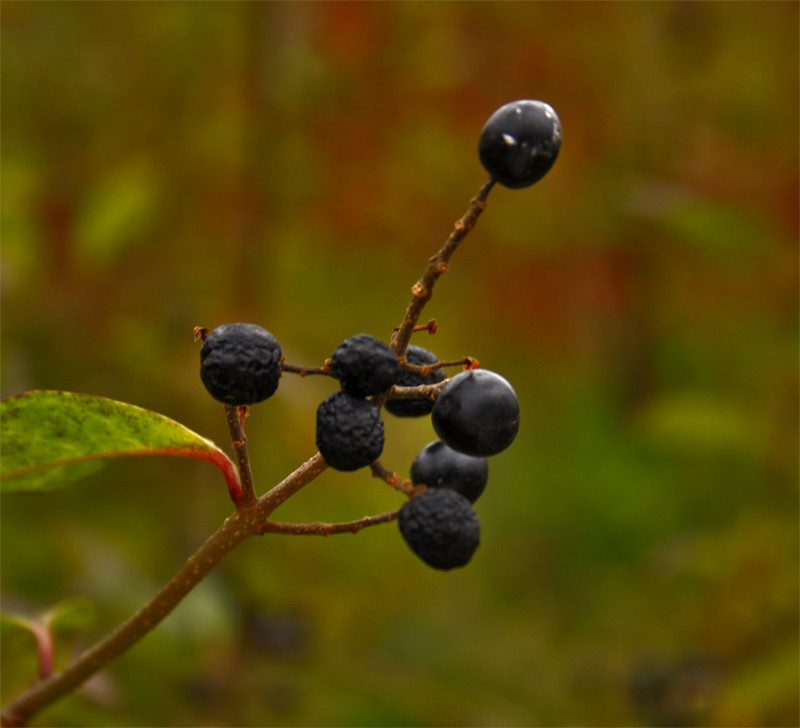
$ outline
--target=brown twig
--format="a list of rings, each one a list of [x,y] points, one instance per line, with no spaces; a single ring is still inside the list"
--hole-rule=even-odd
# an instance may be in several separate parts
[[[490,177],[481,188],[478,193],[470,202],[467,210],[461,218],[456,221],[450,235],[439,251],[430,258],[426,269],[422,276],[412,287],[412,299],[408,306],[402,324],[392,333],[391,346],[398,355],[404,354],[419,317],[426,303],[430,300],[435,282],[447,269],[449,260],[456,248],[474,226],[479,216],[485,208],[488,195],[496,181],[494,177]]]
[[[393,488],[409,496],[413,488],[411,482],[402,479],[398,473],[386,469],[377,459],[370,467],[374,477],[381,479]]]
[[[240,406],[226,405],[224,407],[231,435],[232,445],[236,453],[242,491],[241,499],[233,501],[238,508],[250,508],[256,501],[256,496],[247,447],[247,440],[244,430],[244,421],[248,413],[247,405]]]
[[[415,333],[423,331],[428,331],[429,335],[434,335],[438,329],[438,325],[436,319],[432,319],[424,324],[414,326],[411,333]],[[401,327],[396,327],[393,329],[393,333],[399,331]]]
[[[303,367],[296,365],[291,365],[281,361],[281,368],[283,372],[285,372],[297,374],[303,377],[310,375],[325,375],[333,377],[335,376],[331,370],[327,366],[317,367]]]
[[[435,400],[439,393],[449,381],[449,378],[434,384],[411,386],[401,386],[395,385],[385,394],[385,399],[401,399],[405,400],[422,399],[428,399]]]
[[[328,536],[341,533],[357,533],[365,528],[389,522],[396,519],[399,513],[399,509],[346,522],[330,523],[317,522],[309,523],[287,523],[266,520],[261,526],[258,533],[275,533],[297,535],[313,535]]]
[[[401,363],[401,367],[403,370],[419,374],[424,376],[429,374],[437,369],[446,367],[457,366],[462,366],[466,369],[473,369],[480,365],[479,361],[473,357],[466,356],[461,359],[452,361],[438,361],[432,364],[422,365],[418,365],[411,363],[404,359]]]

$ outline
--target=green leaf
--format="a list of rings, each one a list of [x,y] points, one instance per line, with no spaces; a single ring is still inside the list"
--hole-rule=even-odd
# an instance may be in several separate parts
[[[213,443],[166,416],[132,405],[96,396],[58,391],[30,391],[0,401],[0,440],[2,444],[2,458],[0,462],[0,489],[5,492],[50,490],[67,485],[98,468],[106,458],[126,456],[155,455],[168,455],[203,459],[211,462],[223,471],[234,499],[238,482],[238,474],[230,459]]]
[[[21,615],[13,614],[0,614],[0,635],[3,635],[12,630],[17,629],[21,629],[34,634],[34,628],[30,619]]]
[[[92,627],[95,620],[95,604],[86,597],[75,597],[63,600],[52,607],[44,617],[44,621],[52,631],[58,630],[62,632],[69,631],[83,631]]]
[[[95,619],[95,607],[93,602],[86,597],[81,596],[63,600],[57,603],[45,613],[36,617],[31,617],[16,613],[6,613],[0,614],[0,634],[15,629],[22,629],[31,633],[35,636],[43,629],[51,631],[57,629],[62,632],[86,630],[93,626]]]

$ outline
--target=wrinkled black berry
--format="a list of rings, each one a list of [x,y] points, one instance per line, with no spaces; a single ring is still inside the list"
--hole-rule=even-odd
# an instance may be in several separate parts
[[[392,414],[399,417],[417,417],[429,414],[433,408],[434,400],[426,399],[390,399],[385,404],[385,408]],[[415,386],[427,384],[434,384],[444,380],[446,376],[445,370],[440,367],[425,375],[401,370],[398,378],[395,383],[399,386]],[[419,346],[409,345],[406,350],[406,360],[411,364],[423,366],[436,363],[439,359],[435,354]]]
[[[424,491],[404,504],[400,510],[398,521],[402,536],[414,553],[430,566],[439,569],[446,570],[467,565],[480,543],[480,525],[477,515],[466,498],[453,490],[437,488],[432,488]]]
[[[333,353],[330,364],[331,369],[345,391],[358,396],[376,395],[390,388],[395,382],[400,372],[398,360],[393,350],[385,343],[367,334],[358,334],[342,342]]]
[[[476,369],[461,372],[452,378],[440,392],[433,409],[431,418],[434,429],[441,440],[457,451],[479,457],[494,455],[502,451],[512,443],[518,432],[520,417],[518,398],[510,383],[500,375],[486,369]]]
[[[202,381],[208,391],[215,399],[230,405],[247,405],[260,402],[273,395],[279,385],[282,353],[280,344],[270,332],[254,324],[240,323],[222,324],[214,329],[206,338],[200,352],[201,367],[200,372]]]
[[[332,468],[342,471],[353,471],[371,464],[380,456],[384,443],[384,429],[379,409],[368,400],[340,391],[331,396],[318,406],[316,420],[316,444],[325,462]]]
[[[488,480],[488,462],[486,458],[476,457],[455,451],[440,440],[430,443],[419,452],[412,463],[410,473],[413,486],[423,484],[430,488],[448,488],[459,493],[474,503],[484,490]]]
[[[486,170],[504,186],[515,189],[529,186],[541,179],[552,167],[559,153],[562,133],[560,121],[554,109],[544,102],[533,100],[519,100],[503,105],[489,117],[482,130],[479,142],[479,158]]]

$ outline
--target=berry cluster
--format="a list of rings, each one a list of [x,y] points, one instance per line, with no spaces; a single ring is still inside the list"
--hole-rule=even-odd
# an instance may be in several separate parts
[[[321,368],[300,369],[286,366],[279,343],[271,333],[256,325],[237,323],[202,331],[201,378],[212,397],[230,406],[251,405],[265,400],[277,390],[282,371],[325,374],[337,378],[341,388],[318,405],[316,416],[316,445],[326,465],[339,471],[354,471],[371,465],[376,474],[388,473],[377,463],[385,445],[381,408],[400,418],[429,417],[438,438],[420,451],[410,467],[411,479],[400,486],[410,498],[396,513],[401,534],[413,552],[435,569],[450,569],[468,564],[480,541],[480,523],[472,506],[485,489],[488,478],[488,458],[502,452],[514,441],[519,429],[520,407],[511,383],[495,372],[479,368],[471,358],[449,364],[464,364],[464,370],[447,380],[444,365],[433,352],[394,337],[391,346],[367,334],[358,334],[343,341]],[[548,172],[560,151],[561,125],[551,106],[540,101],[520,100],[504,105],[491,115],[481,131],[478,150],[480,160],[491,176],[485,190],[497,182],[509,188],[523,188],[536,182]],[[415,295],[406,318],[408,335],[427,299]],[[430,286],[446,267],[447,258],[432,260]]]
[[[480,544],[481,526],[472,504],[482,495],[488,479],[487,458],[505,450],[516,437],[519,426],[519,402],[511,385],[501,375],[477,368],[477,361],[468,357],[456,362],[442,362],[431,352],[409,344],[412,333],[423,329],[435,334],[435,321],[417,327],[422,308],[431,299],[434,283],[446,271],[453,252],[474,225],[495,182],[514,189],[535,183],[551,168],[560,150],[561,125],[553,109],[540,101],[520,100],[501,107],[488,119],[480,135],[478,156],[490,175],[415,285],[401,325],[394,330],[390,346],[366,334],[355,335],[340,344],[322,367],[301,368],[285,363],[280,344],[269,331],[250,323],[223,324],[212,331],[197,326],[194,338],[203,340],[200,356],[200,376],[211,397],[224,404],[239,469],[218,448],[178,448],[179,453],[211,459],[223,469],[229,492],[238,510],[193,555],[175,577],[130,619],[58,673],[52,673],[52,636],[45,623],[35,630],[41,677],[2,709],[2,725],[24,725],[35,712],[76,687],[158,624],[215,565],[246,538],[267,533],[332,535],[397,520],[400,533],[412,551],[432,568],[447,570],[467,565]],[[244,427],[248,406],[264,401],[277,391],[283,372],[330,375],[338,380],[341,388],[318,406],[315,438],[319,451],[261,497],[255,494]],[[327,468],[351,471],[369,466],[374,474],[410,498],[397,510],[338,523],[286,523],[270,520],[273,511]],[[385,442],[381,411],[382,407],[399,418],[428,416],[439,439],[424,447],[412,462],[410,482],[385,469],[378,460]],[[465,370],[446,380],[445,367],[461,364]]]

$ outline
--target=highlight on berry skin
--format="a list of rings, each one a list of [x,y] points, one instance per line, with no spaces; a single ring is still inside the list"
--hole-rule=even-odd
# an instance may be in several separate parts
[[[508,103],[500,107],[489,117],[481,132],[479,142],[479,158],[486,170],[501,184],[508,188],[519,189],[532,185],[546,175],[555,162],[560,150],[562,134],[560,119],[551,105],[541,101],[524,99]]]
[[[520,420],[519,402],[516,393],[510,383],[500,375],[489,370],[477,368],[459,373],[448,382],[439,394],[432,412],[432,424],[439,438],[455,451],[477,457],[485,457],[498,454],[512,444],[518,432]]]

